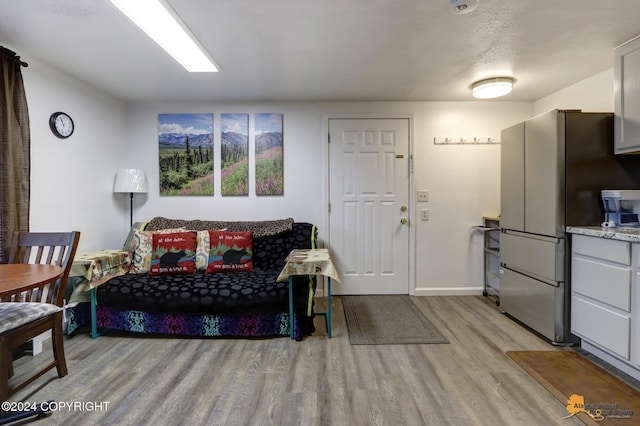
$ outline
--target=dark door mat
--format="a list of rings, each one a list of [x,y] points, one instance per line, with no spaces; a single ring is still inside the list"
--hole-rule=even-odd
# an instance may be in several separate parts
[[[447,339],[434,327],[407,295],[369,295],[365,296],[343,296],[342,300],[351,345],[380,345],[449,343]]]

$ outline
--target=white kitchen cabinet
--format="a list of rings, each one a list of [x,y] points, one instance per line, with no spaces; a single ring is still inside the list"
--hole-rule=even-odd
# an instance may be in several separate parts
[[[640,236],[637,230],[621,228],[606,229],[595,227],[567,227],[567,232],[571,233],[571,332],[582,338],[581,345],[583,349],[635,378],[640,380]]]
[[[573,291],[578,294],[601,302],[606,305],[629,313],[631,308],[630,304],[631,280],[632,275],[630,249],[630,243],[585,236],[575,236],[573,240],[572,273]]]
[[[640,371],[640,244],[632,244],[632,254],[633,258],[632,262],[633,268],[633,279],[631,297],[631,308],[634,315],[632,319],[631,331],[632,331],[630,340],[631,346],[631,359],[633,366]]]
[[[640,269],[640,244],[598,237],[572,234],[571,275],[571,332],[582,338],[583,348],[635,377],[640,379],[640,344],[639,340],[640,328],[640,304],[638,300],[638,288]]]
[[[617,47],[614,51],[614,154],[633,153],[640,151],[640,36]]]
[[[572,241],[572,297],[571,316],[572,332],[582,338],[600,346],[626,360],[630,360],[631,300],[631,282],[632,272],[631,268],[630,243],[574,234]]]

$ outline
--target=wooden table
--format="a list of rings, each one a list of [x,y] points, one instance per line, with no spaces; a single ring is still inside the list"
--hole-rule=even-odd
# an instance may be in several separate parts
[[[4,297],[30,290],[44,284],[53,282],[63,274],[63,268],[55,265],[29,264],[0,264],[0,300]]]

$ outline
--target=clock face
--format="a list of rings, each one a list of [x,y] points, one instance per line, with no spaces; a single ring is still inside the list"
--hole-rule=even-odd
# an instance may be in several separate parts
[[[50,127],[52,131],[57,137],[62,138],[67,138],[72,135],[74,129],[74,125],[73,121],[69,115],[65,113],[61,112],[56,112],[51,115],[50,120]]]

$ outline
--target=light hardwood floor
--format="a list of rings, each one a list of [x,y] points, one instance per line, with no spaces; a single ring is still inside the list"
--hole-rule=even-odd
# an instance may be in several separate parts
[[[333,339],[327,339],[322,316],[316,319],[317,332],[301,342],[280,338],[254,340],[240,339],[200,339],[103,336],[95,341],[83,334],[65,340],[69,376],[59,379],[53,371],[10,399],[16,401],[108,402],[107,409],[99,411],[59,410],[36,425],[144,425],[527,425],[571,425],[582,424],[577,418],[563,419],[568,413],[563,405],[505,355],[507,350],[559,350],[500,313],[494,302],[482,297],[417,297],[411,298],[448,340],[450,344],[350,346],[340,297],[334,297]],[[17,374],[40,356],[22,358],[16,367]]]

